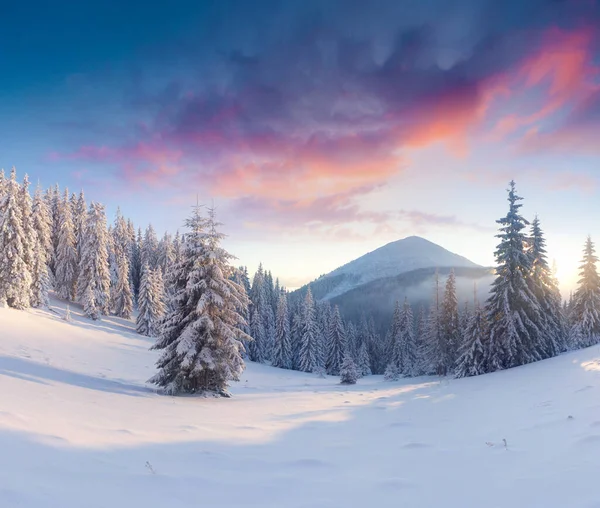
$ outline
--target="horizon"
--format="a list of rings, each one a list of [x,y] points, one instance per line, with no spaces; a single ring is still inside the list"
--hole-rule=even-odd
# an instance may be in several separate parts
[[[0,166],[15,168],[46,187],[56,182],[106,204],[110,221],[118,205],[141,228],[150,223],[159,231],[174,231],[183,223],[190,203],[214,200],[228,235],[226,245],[252,273],[261,261],[290,288],[300,286],[390,242],[416,234],[483,266],[494,266],[496,220],[506,214],[506,185],[515,178],[526,219],[538,214],[547,239],[549,262],[556,261],[563,297],[576,287],[581,252],[587,235],[600,238],[598,188],[596,132],[600,124],[600,11],[594,2],[536,0],[527,3],[462,0],[451,5],[432,0],[411,8],[403,2],[381,1],[375,9],[359,2],[285,2],[270,0],[249,3],[233,0],[181,3],[178,10],[116,2],[90,3],[76,8],[28,9],[12,4],[6,13],[5,51],[0,56],[6,78],[0,88]],[[25,38],[21,34],[22,27],[32,27]]]

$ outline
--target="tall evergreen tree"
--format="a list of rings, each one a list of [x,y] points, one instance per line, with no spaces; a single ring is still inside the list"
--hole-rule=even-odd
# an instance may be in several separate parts
[[[290,323],[288,308],[288,298],[286,293],[282,291],[280,293],[276,321],[276,333],[273,353],[272,366],[287,369],[292,369],[293,353],[291,338]]]
[[[208,220],[201,217],[197,206],[188,224],[191,233],[186,235],[183,259],[181,263],[176,308],[167,316],[159,338],[154,348],[163,351],[158,363],[159,372],[149,381],[165,388],[168,393],[210,391],[224,395],[230,381],[238,380],[244,368],[241,339],[244,335],[240,328],[243,318],[238,310],[249,304],[244,289],[230,279],[232,256],[220,246],[224,236],[217,229],[220,224],[216,222],[214,210],[210,210]]]
[[[119,317],[126,319],[130,319],[133,311],[133,297],[129,278],[130,274],[130,258],[131,238],[127,223],[118,208],[112,235],[113,245],[113,254],[112,258],[114,265],[113,271],[115,275],[111,298],[113,312]]]
[[[362,342],[359,348],[357,360],[357,366],[359,373],[362,377],[371,375],[372,373],[371,368],[371,364],[370,359],[368,354],[368,350],[366,342]]]
[[[401,336],[400,340],[401,356],[400,372],[405,376],[414,376],[417,370],[417,358],[414,319],[412,309],[406,297],[401,311],[400,327],[400,332]]]
[[[140,334],[152,337],[157,337],[159,333],[159,326],[164,315],[165,310],[164,299],[160,268],[152,270],[147,263],[143,267],[138,300],[138,315],[136,319],[136,331]]]
[[[37,234],[33,226],[32,215],[32,200],[29,190],[30,182],[27,174],[25,174],[20,190],[19,197],[19,205],[21,209],[24,238],[23,244],[24,248],[24,260],[29,269],[33,281],[34,273],[33,275],[36,259],[36,255],[35,251],[37,244]],[[27,307],[31,306],[34,298],[33,291],[33,286],[29,286]]]
[[[58,241],[56,245],[55,262],[55,288],[59,296],[65,300],[74,301],[76,296],[77,276],[78,271],[76,245],[71,209],[68,199],[68,190],[65,190],[65,195],[63,200],[59,203],[57,212],[59,219]]]
[[[597,269],[598,259],[592,239],[588,236],[585,246],[583,259],[580,266],[580,274],[579,285],[572,298],[572,307],[570,313],[572,324],[570,335],[570,342],[571,348],[587,347],[598,342],[600,335],[600,279]]]
[[[110,273],[108,259],[108,245],[109,241],[104,206],[99,203],[91,202],[84,230],[84,242],[82,248],[82,254],[77,285],[79,301],[83,304],[85,314],[92,319],[97,320],[102,315],[108,314],[110,303]]]
[[[511,181],[508,191],[509,211],[505,217],[497,221],[500,225],[500,233],[496,236],[501,240],[495,253],[497,265],[496,272],[497,276],[492,286],[491,293],[486,305],[487,316],[490,323],[490,339],[488,343],[487,360],[488,368],[493,371],[518,366],[543,358],[540,351],[544,326],[541,308],[533,290],[532,267],[531,257],[526,250],[526,238],[523,231],[529,223],[519,214],[521,197],[516,194],[515,181]]]
[[[81,190],[76,200],[75,206],[72,208],[73,232],[75,240],[75,248],[77,256],[76,265],[78,271],[81,261],[82,251],[84,240],[84,233],[87,216],[87,205],[84,192],[85,191]],[[80,274],[76,273],[76,280]]]
[[[268,323],[265,322],[269,318],[267,295],[265,287],[265,276],[262,264],[261,263],[254,277],[250,294],[251,305],[250,308],[250,329],[253,340],[249,345],[249,356],[252,361],[263,363],[268,359],[269,340],[268,331]]]
[[[560,293],[557,282],[548,263],[545,238],[541,229],[539,219],[536,215],[531,225],[530,252],[532,260],[532,275],[534,286],[534,293],[540,305],[544,328],[542,335],[541,352],[544,359],[555,356],[560,352],[566,350],[566,340]]]
[[[319,351],[318,338],[319,330],[315,315],[315,307],[310,286],[306,293],[302,308],[302,315],[300,335],[299,364],[299,370],[306,372],[315,372],[319,366],[318,359]]]
[[[396,381],[401,375],[403,363],[403,356],[404,348],[402,347],[401,312],[399,300],[398,299],[395,303],[391,329],[389,333],[388,340],[386,340],[388,352],[386,356],[388,360],[385,372],[385,379],[391,381]]]
[[[326,366],[327,374],[336,376],[339,375],[340,370],[345,357],[348,351],[344,326],[338,306],[335,306],[331,314],[328,332],[328,350]]]
[[[442,338],[441,343],[443,345],[442,358],[443,365],[446,372],[451,371],[454,367],[456,360],[458,348],[461,342],[460,337],[459,309],[456,288],[456,280],[454,270],[451,270],[447,280],[443,299],[441,307],[440,322]]]
[[[32,297],[31,304],[35,307],[49,307],[49,302],[50,277],[49,274],[49,259],[52,252],[52,246],[51,235],[52,223],[49,211],[45,200],[42,195],[41,188],[38,186],[35,193],[32,209],[32,225],[35,232],[36,243],[34,247],[34,261],[32,269]]]
[[[435,282],[434,298],[429,310],[429,314],[424,325],[422,332],[422,358],[421,369],[424,374],[429,374],[446,375],[448,367],[447,360],[447,345],[445,342],[445,337],[442,332],[441,319],[441,309],[439,293],[439,275],[436,271]]]
[[[146,229],[141,249],[141,265],[143,266],[147,264],[152,270],[158,266],[159,256],[159,246],[156,233],[151,223]]]
[[[486,363],[486,345],[489,335],[489,331],[486,313],[484,309],[476,302],[474,311],[469,320],[464,335],[464,342],[460,352],[455,373],[457,378],[474,376],[486,373],[488,370]]]
[[[30,303],[30,295],[32,279],[30,268],[26,260],[27,243],[25,239],[25,231],[23,225],[23,213],[20,196],[20,188],[16,178],[16,169],[12,167],[10,179],[5,182],[3,191],[4,196],[0,204],[0,302],[5,302],[11,307],[18,309],[23,309],[28,307]]]

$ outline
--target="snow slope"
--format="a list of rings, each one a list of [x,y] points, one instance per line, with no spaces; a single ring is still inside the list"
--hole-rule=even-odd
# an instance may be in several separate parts
[[[33,508],[230,507],[282,508],[397,507],[600,507],[597,475],[600,468],[600,348],[595,347],[517,369],[465,380],[420,379],[389,383],[374,375],[352,388],[340,386],[334,378],[322,379],[309,375],[250,364],[241,382],[233,386],[234,399],[160,396],[143,384],[152,373],[155,353],[148,351],[149,341],[133,334],[129,322],[111,318],[96,324],[76,316],[76,323],[65,323],[49,312],[0,309],[0,506]]]
[[[469,268],[481,268],[480,266],[463,257],[453,253],[436,244],[418,236],[413,236],[387,244],[338,268],[323,277],[326,278],[337,278],[341,281],[324,297],[330,299],[362,285],[378,279],[393,277],[405,273],[424,268],[438,267]]]

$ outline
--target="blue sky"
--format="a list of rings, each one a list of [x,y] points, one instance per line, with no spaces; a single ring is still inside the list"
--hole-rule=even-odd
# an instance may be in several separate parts
[[[47,185],[57,182],[106,203],[112,214],[118,205],[139,224],[153,223],[158,230],[178,228],[195,200],[215,202],[226,228],[228,248],[253,270],[261,260],[289,286],[297,286],[387,242],[416,233],[483,264],[493,264],[495,220],[505,213],[507,181],[516,179],[527,218],[539,213],[564,291],[573,287],[585,235],[600,236],[598,183],[600,100],[599,3],[587,0],[542,0],[497,2],[489,0],[357,1],[233,1],[161,3],[120,2],[64,2],[51,6],[44,2],[3,7],[3,35],[0,44],[0,166],[12,167]]]

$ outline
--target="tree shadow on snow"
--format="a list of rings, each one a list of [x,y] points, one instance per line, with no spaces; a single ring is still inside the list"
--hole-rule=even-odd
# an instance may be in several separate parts
[[[7,356],[0,356],[0,376],[3,375],[38,383],[47,384],[48,381],[61,383],[83,388],[110,393],[139,397],[155,393],[152,389],[146,387],[88,375],[74,372],[20,358]]]

